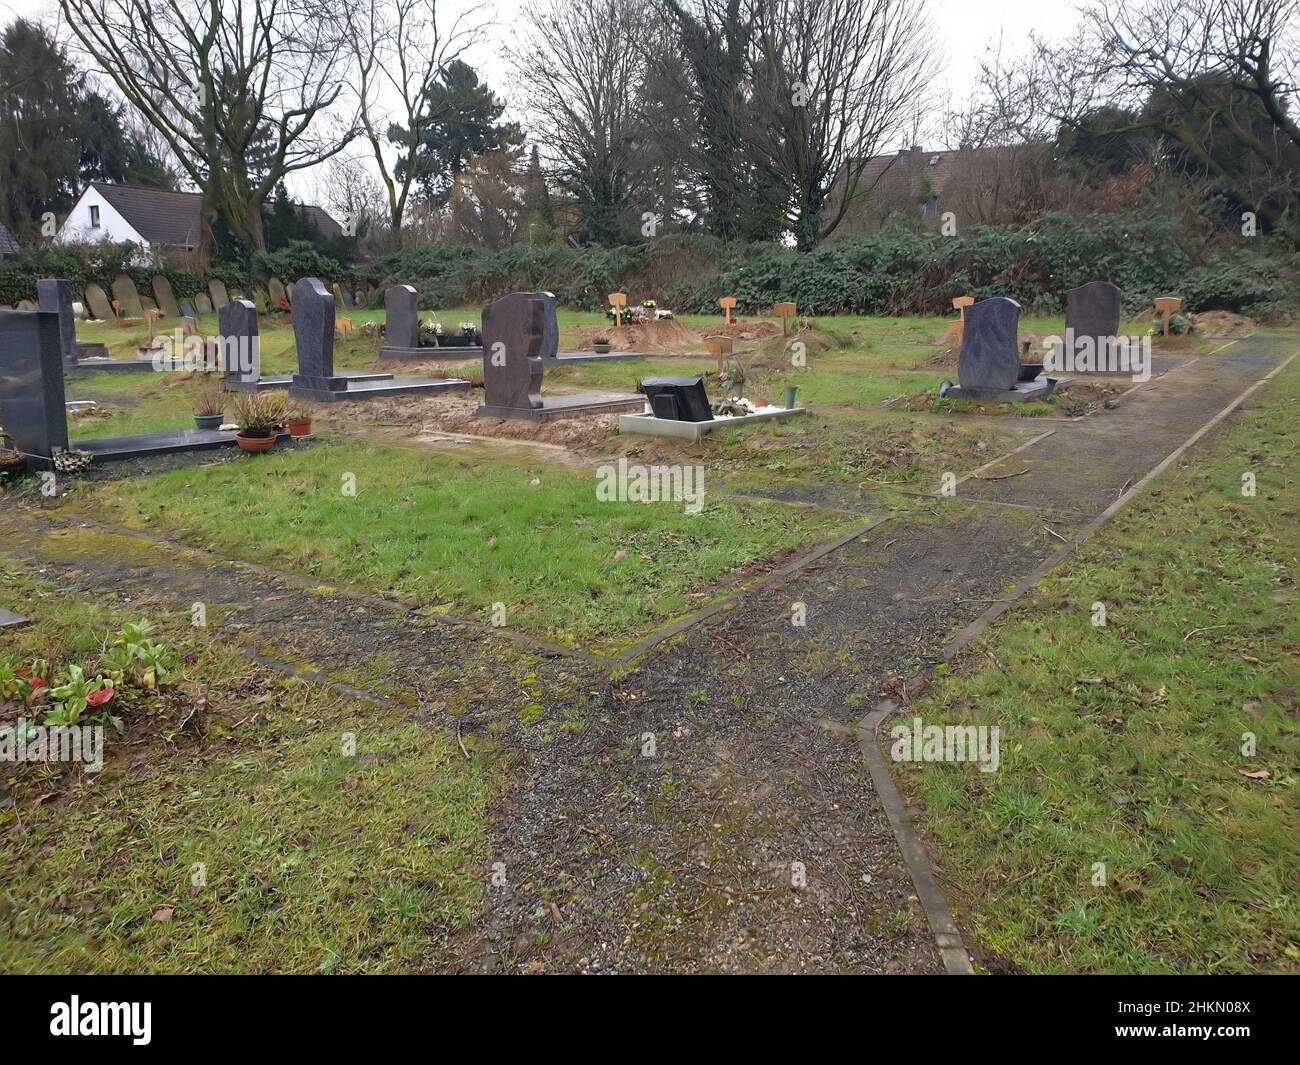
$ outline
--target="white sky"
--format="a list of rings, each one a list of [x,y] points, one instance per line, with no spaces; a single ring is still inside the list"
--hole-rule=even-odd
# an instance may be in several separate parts
[[[959,103],[967,97],[978,74],[980,58],[996,48],[1000,39],[1005,55],[1009,57],[1025,46],[1031,32],[1052,40],[1063,36],[1077,23],[1077,0],[1004,0],[994,3],[984,0],[929,0],[930,14],[944,57],[938,91]],[[508,71],[499,44],[511,39],[515,16],[525,0],[488,0],[497,13],[493,42],[480,47],[469,58],[496,93],[508,97]],[[7,24],[15,14],[52,23],[58,19],[57,0],[0,0],[0,25]],[[292,193],[315,200],[318,182],[309,170],[289,180]],[[476,4],[479,0],[446,0],[448,14]]]

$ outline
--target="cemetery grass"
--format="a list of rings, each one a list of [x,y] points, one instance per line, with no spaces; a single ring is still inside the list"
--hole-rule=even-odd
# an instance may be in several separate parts
[[[65,505],[103,520],[341,585],[355,585],[417,603],[429,611],[490,622],[494,603],[503,603],[510,629],[570,644],[598,641],[617,648],[704,605],[791,552],[833,539],[852,528],[852,515],[811,512],[706,493],[701,513],[687,513],[682,503],[601,502],[596,498],[596,474],[450,458],[414,450],[371,446],[352,440],[250,458],[232,453],[199,467],[171,469],[155,475],[81,483],[65,499]],[[344,474],[355,475],[356,496],[342,494]]]
[[[252,665],[227,642],[153,612],[162,639],[187,655],[183,678],[164,689],[146,714],[127,720],[124,736],[106,728],[104,769],[98,774],[33,764],[0,768],[0,969],[9,972],[425,972],[454,959],[456,941],[479,917],[491,844],[491,805],[502,792],[508,769],[498,748],[484,739],[466,737],[474,758],[466,759],[441,727]],[[6,654],[94,664],[110,631],[149,612],[149,602],[133,602],[130,612],[68,594],[0,557],[0,603],[33,617],[33,624],[6,635]],[[200,695],[206,696],[206,737],[178,723]],[[342,735],[356,734],[356,756],[342,755]],[[205,886],[190,886],[198,863],[205,867]]]
[[[1048,972],[1300,972],[1300,902],[1293,879],[1300,857],[1293,823],[1300,748],[1300,624],[1294,566],[1300,547],[1294,412],[1300,399],[1300,365],[1294,364],[1254,398],[1256,406],[1231,418],[1094,537],[965,656],[931,697],[902,711],[932,724],[998,724],[1001,728],[1002,767],[988,775],[961,764],[894,764],[901,786],[920,804],[946,892],[967,914],[984,948],[1026,970]],[[1242,471],[1256,472],[1258,496],[1241,496]],[[1106,627],[1090,624],[1095,601],[1108,607]],[[1257,755],[1242,754],[1246,732],[1256,735]],[[1105,886],[1093,886],[1097,863],[1105,863]]]

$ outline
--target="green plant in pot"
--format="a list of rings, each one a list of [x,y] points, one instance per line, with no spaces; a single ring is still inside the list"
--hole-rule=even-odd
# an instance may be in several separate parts
[[[600,354],[608,354],[611,349],[611,341],[608,335],[601,333],[594,335],[592,340],[594,352]]]
[[[286,421],[285,399],[281,394],[272,392],[252,392],[241,394],[235,400],[235,419],[238,429],[235,439],[242,449],[253,454],[268,451],[274,445],[279,431]]]
[[[285,416],[287,428],[293,438],[306,438],[312,436],[312,416],[310,410],[296,403],[289,403],[286,407]]]
[[[194,396],[193,409],[196,427],[200,429],[217,429],[224,420],[225,400],[214,374],[204,374],[199,377]]]

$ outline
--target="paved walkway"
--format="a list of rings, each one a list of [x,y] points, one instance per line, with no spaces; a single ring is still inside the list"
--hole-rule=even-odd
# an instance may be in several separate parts
[[[905,700],[910,677],[939,659],[946,643],[1230,403],[1293,352],[1294,341],[1261,335],[1188,363],[1128,394],[1118,408],[1070,422],[1052,421],[1037,441],[960,485],[956,499],[916,498],[914,506],[650,648],[633,665],[604,663],[496,632],[429,619],[397,605],[178,547],[12,506],[0,507],[5,550],[71,590],[182,611],[201,600],[226,634],[283,667],[366,690],[394,686],[419,693],[424,709],[455,711],[460,730],[485,730],[523,752],[515,786],[499,812],[499,860],[506,865],[508,887],[489,891],[486,919],[461,948],[464,969],[520,971],[802,971],[917,972],[953,970],[959,947],[941,956],[909,868],[887,811],[857,748],[855,724],[886,699]],[[518,692],[525,683],[556,725],[542,741],[518,724]],[[863,496],[863,524],[884,513]],[[793,605],[802,604],[806,626],[791,624]],[[976,962],[999,966],[974,947]]]

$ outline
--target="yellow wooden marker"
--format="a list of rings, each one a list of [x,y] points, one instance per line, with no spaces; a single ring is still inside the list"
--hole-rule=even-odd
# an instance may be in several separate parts
[[[732,313],[737,303],[736,298],[731,296],[725,296],[719,299],[719,305],[723,310],[725,322],[730,323],[732,317]]]
[[[953,308],[959,311],[960,318],[955,330],[957,341],[960,342],[964,337],[964,311],[966,307],[971,306],[975,302],[973,298],[969,296],[961,296],[953,299],[952,304]]]
[[[734,346],[732,338],[723,336],[705,338],[708,351],[716,357],[718,372],[722,371],[725,367],[726,359],[733,354]]]
[[[345,334],[351,334],[353,327],[351,320],[343,317],[336,317],[335,325],[336,331]]]
[[[797,314],[797,310],[796,306],[792,301],[775,304],[774,313],[783,320],[783,335],[788,335],[788,328],[789,320]]]
[[[625,309],[627,304],[627,295],[621,292],[609,293],[607,298],[610,305],[615,311],[615,327],[621,326],[621,316]]]
[[[1155,310],[1162,318],[1162,332],[1164,336],[1169,336],[1170,319],[1172,314],[1180,312],[1182,307],[1182,302],[1180,298],[1172,297],[1157,297],[1154,302]]]

